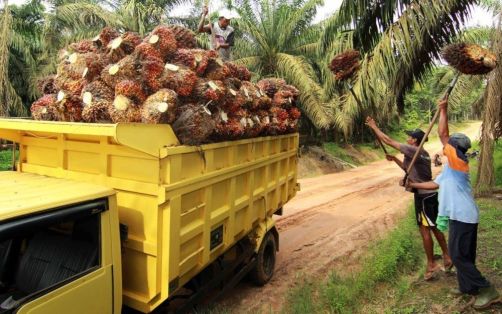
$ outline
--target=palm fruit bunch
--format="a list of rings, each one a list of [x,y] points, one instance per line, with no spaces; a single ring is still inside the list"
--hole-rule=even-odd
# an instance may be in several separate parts
[[[108,111],[113,102],[115,94],[114,90],[112,89],[101,80],[95,80],[84,87],[81,97],[84,105],[82,112],[82,118],[84,122],[102,123],[111,122],[111,118]]]
[[[80,97],[75,94],[71,93],[67,93],[62,90],[60,90],[57,95],[56,100],[55,106],[57,110],[58,114],[58,120],[73,122],[78,122],[82,121],[83,102]]]
[[[147,98],[142,107],[141,113],[142,123],[158,124],[160,123],[169,124],[173,123],[176,117],[177,101],[177,94],[173,90],[167,89],[161,89]]]
[[[280,79],[269,78],[255,84],[250,81],[252,73],[244,66],[230,62],[223,62],[216,51],[197,49],[194,33],[180,26],[160,25],[144,38],[133,32],[119,32],[109,27],[105,28],[93,40],[83,40],[71,44],[60,52],[57,74],[39,81],[38,89],[44,95],[32,105],[31,109],[34,119],[95,123],[130,123],[171,124],[181,143],[189,145],[197,145],[214,141],[240,139],[295,131],[301,113],[294,107],[298,97],[298,90]]]
[[[199,145],[208,142],[215,129],[215,119],[211,111],[202,103],[193,103],[189,104],[186,104],[178,108],[176,121],[172,125],[173,130],[182,144],[187,145]]]
[[[273,98],[277,91],[282,87],[286,85],[286,81],[282,79],[278,78],[267,78],[261,80],[257,82],[257,85],[268,97]]]
[[[288,118],[289,118],[288,112],[284,109],[279,107],[272,107],[269,111],[270,119],[270,123],[267,128],[267,133],[271,135],[278,135],[286,133],[288,128],[289,122]]]
[[[493,53],[477,45],[464,43],[457,43],[446,46],[442,51],[442,57],[447,61],[449,65],[453,67],[463,74],[476,75],[486,74],[493,70],[497,65],[497,58]]]
[[[130,78],[135,78],[141,75],[139,68],[140,68],[139,61],[133,56],[131,55],[124,58],[115,64],[110,64],[105,67],[101,73],[101,79],[110,87],[114,89],[118,82],[126,80]]]
[[[231,77],[232,72],[231,74],[230,68],[219,58],[215,58],[217,59],[209,59],[207,68],[206,69],[204,76],[209,79],[214,80],[224,80],[227,78]]]
[[[177,49],[177,42],[172,30],[169,26],[165,25],[159,25],[145,38],[144,42],[149,44],[153,46],[157,50],[161,57],[164,62],[168,61],[169,57],[175,53]]]
[[[167,63],[164,67],[163,73],[160,78],[160,82],[163,87],[174,90],[179,96],[187,97],[191,95],[196,84],[198,80],[196,74],[185,66],[180,66],[173,64]]]
[[[335,76],[336,79],[341,81],[346,80],[351,78],[355,72],[359,69],[360,65],[360,53],[356,50],[350,49],[346,51],[337,55],[333,58],[329,67]]]
[[[249,81],[251,78],[251,73],[245,66],[236,64],[232,62],[226,62],[227,67],[228,67],[232,77],[236,78],[243,81]]]
[[[42,94],[53,94],[57,93],[57,89],[55,83],[56,75],[50,75],[46,77],[38,80],[37,81],[37,90]]]
[[[223,98],[226,94],[225,84],[221,81],[214,81],[206,79],[200,78],[195,85],[192,95],[194,97],[205,102],[217,102],[224,99]]]
[[[56,94],[47,94],[42,97],[33,103],[30,109],[32,115],[35,120],[54,121],[58,121],[58,112],[56,106]]]
[[[106,50],[106,55],[108,59],[112,62],[117,62],[119,61],[128,55],[132,54],[135,49],[142,41],[141,37],[137,33],[131,32],[127,32],[122,35],[114,39],[107,45]]]
[[[184,27],[176,25],[170,25],[168,26],[174,37],[175,39],[177,44],[177,48],[180,49],[193,49],[197,48],[197,43],[194,32]]]
[[[219,58],[217,52],[213,50],[193,49],[179,49],[174,55],[172,63],[185,65],[195,72],[199,76],[204,76],[204,72],[205,73],[211,59]]]

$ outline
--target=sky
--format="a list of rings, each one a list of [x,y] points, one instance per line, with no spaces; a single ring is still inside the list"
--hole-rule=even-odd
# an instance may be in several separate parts
[[[489,26],[493,25],[494,18],[489,12],[479,6],[475,6],[472,12],[471,17],[467,23],[465,27],[476,26]],[[324,6],[318,10],[318,13],[315,19],[315,22],[321,21],[323,19],[330,16],[334,12],[338,9],[341,4],[342,0],[328,0]],[[187,14],[190,10],[190,7],[186,6],[180,6],[169,14],[173,16],[180,15],[184,15],[185,11]],[[210,3],[210,10],[218,10],[222,5],[222,0],[211,0]],[[25,0],[9,0],[9,4],[22,4],[28,1]],[[0,7],[3,7],[3,3],[1,3]]]

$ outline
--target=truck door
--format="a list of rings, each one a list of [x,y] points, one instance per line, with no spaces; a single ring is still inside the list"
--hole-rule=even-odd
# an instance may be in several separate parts
[[[0,282],[0,313],[113,313],[113,279],[109,243],[110,224],[107,208],[107,198],[55,209],[31,216],[13,219],[0,223],[0,250],[5,250],[5,258],[1,261]]]

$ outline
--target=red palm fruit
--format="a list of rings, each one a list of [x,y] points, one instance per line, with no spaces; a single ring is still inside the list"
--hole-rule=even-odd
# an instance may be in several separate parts
[[[140,105],[146,100],[147,96],[140,83],[136,81],[130,80],[125,80],[118,83],[115,88],[115,96],[121,95],[126,97],[132,101],[134,105]]]
[[[286,85],[286,81],[282,79],[278,78],[267,78],[260,80],[257,84],[258,88],[260,88],[268,97],[273,98],[277,91]]]
[[[70,44],[68,48],[68,50],[72,52],[79,53],[97,52],[99,49],[99,47],[96,41],[90,40],[83,40],[78,42]]]
[[[169,25],[168,27],[173,35],[176,41],[178,50],[179,49],[192,49],[197,48],[197,43],[194,32],[184,27],[176,25]]]
[[[100,76],[102,71],[107,65],[110,61],[102,54],[92,53],[88,53],[83,55],[84,60],[85,58],[86,67],[83,72],[82,77],[86,79],[89,82],[91,82]]]
[[[159,25],[152,31],[150,35],[145,38],[145,42],[151,44],[160,54],[164,62],[175,53],[177,48],[177,42],[173,33],[169,26],[165,25]]]
[[[128,123],[141,122],[141,107],[134,104],[132,100],[122,95],[117,95],[114,100],[112,106],[109,107],[109,111],[110,117],[113,123]]]
[[[299,109],[295,107],[292,107],[289,111],[289,115],[290,119],[294,120],[298,120],[301,116],[301,113]]]
[[[85,106],[82,112],[82,117],[83,121],[91,123],[110,123],[112,120],[110,116],[110,109],[113,105],[113,101],[106,99],[103,99],[94,101],[89,105]]]
[[[195,71],[198,76],[203,76],[207,68],[210,59],[218,58],[218,54],[214,50],[192,49],[178,49],[174,55],[172,63],[181,64],[186,66]]]
[[[162,59],[162,57],[158,50],[156,49],[150,44],[146,42],[144,42],[135,47],[135,55],[136,55],[138,59],[142,60],[150,58],[153,58]]]
[[[128,55],[132,54],[136,46],[138,46],[141,42],[141,37],[137,33],[131,32],[126,32],[121,36],[114,39],[107,45],[107,56],[111,62],[115,63],[119,61]]]
[[[204,77],[205,77],[212,80],[224,80],[231,77],[231,73],[230,69],[221,59],[217,58],[215,59],[211,59],[208,61],[208,65],[205,72]]]
[[[167,89],[162,89],[154,94],[148,97],[142,106],[141,112],[142,118],[143,123],[157,124],[161,123],[168,124],[173,123],[176,117],[177,101],[177,94],[173,90]]]
[[[139,64],[137,59],[130,55],[119,61],[117,64],[111,64],[104,68],[101,74],[101,79],[110,87],[114,89],[117,83],[121,81],[126,80],[137,77],[141,74],[138,69],[142,68]]]
[[[103,28],[99,35],[94,39],[97,43],[98,42],[101,47],[107,47],[111,41],[118,37],[120,37],[120,33],[116,30],[110,27],[107,27]]]
[[[47,94],[42,97],[36,101],[31,105],[30,109],[32,116],[35,120],[52,121],[57,121],[58,114],[55,106],[56,102],[56,94]]]
[[[203,79],[199,79],[196,84],[192,95],[196,97],[196,98],[205,102],[212,101],[217,102],[223,99],[225,95],[225,84],[221,81],[214,81]]]
[[[148,57],[140,62],[141,65],[142,77],[146,85],[149,89],[152,94],[162,88],[162,83],[160,79],[164,70],[164,64],[162,60],[158,58],[152,57]]]
[[[332,60],[330,66],[329,66],[334,75],[337,80],[343,80],[350,79],[356,73],[360,66],[359,61],[361,57],[359,51],[350,49],[346,51],[335,56]]]
[[[215,133],[215,138],[219,140],[231,140],[240,138],[244,136],[244,128],[240,121],[236,118],[229,118],[225,121],[222,121],[216,125],[214,133]]]
[[[83,79],[78,79],[76,80],[59,76],[55,79],[55,84],[57,91],[62,90],[66,93],[78,96],[80,95],[82,90],[85,85],[85,80]]]
[[[83,103],[80,98],[80,97],[73,94],[66,93],[62,91],[59,91],[56,100],[56,105],[59,115],[58,119],[62,121],[74,122],[78,122],[82,121],[82,117]]]
[[[227,62],[224,64],[226,64],[230,71],[230,75],[233,77],[243,81],[249,81],[251,78],[251,73],[245,66],[236,64],[231,62]]]
[[[178,66],[173,64],[165,64],[164,70],[161,76],[160,80],[163,87],[174,90],[179,96],[190,96],[197,82],[197,77],[194,72],[187,68],[182,66]]]
[[[81,97],[85,106],[91,105],[95,102],[101,101],[103,100],[112,101],[114,97],[114,90],[112,89],[101,80],[95,80],[84,87],[81,94]]]

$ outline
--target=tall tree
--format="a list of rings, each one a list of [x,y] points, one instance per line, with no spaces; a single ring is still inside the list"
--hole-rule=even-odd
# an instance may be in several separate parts
[[[490,194],[494,188],[495,182],[493,153],[494,155],[494,142],[498,135],[497,129],[500,125],[502,94],[502,66],[499,65],[489,76],[486,93],[483,117],[482,131],[480,145],[481,151],[477,179],[475,188],[478,195]],[[495,5],[495,9],[499,16],[498,20],[498,24],[493,33],[493,49],[499,61],[502,60],[502,2],[496,2],[491,5]]]

